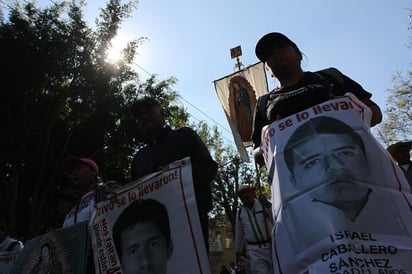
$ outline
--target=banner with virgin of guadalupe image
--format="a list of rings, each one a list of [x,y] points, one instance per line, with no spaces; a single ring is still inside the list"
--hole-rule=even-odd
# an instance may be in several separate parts
[[[262,131],[263,149],[272,192],[273,215],[276,222],[273,232],[273,255],[276,273],[412,273],[412,199],[411,190],[401,170],[389,154],[376,140],[371,133],[369,127],[371,114],[370,109],[349,92],[347,95],[330,100],[277,121],[268,126]]]
[[[85,273],[86,269],[88,245],[89,238],[88,235],[88,222],[83,222],[69,227],[53,230],[41,236],[32,239],[25,242],[24,247],[17,259],[10,273],[15,274],[25,273],[32,274],[42,273],[59,274],[70,274]]]
[[[96,273],[147,273],[172,274],[176,273],[189,274],[195,273],[202,274],[211,274],[201,227],[193,188],[191,164],[189,157],[171,164],[159,172],[151,174],[131,183],[116,191],[116,195],[112,198],[97,204],[90,226],[96,271]]]
[[[0,252],[0,274],[9,274],[20,253],[20,251],[10,251],[6,252]]]
[[[234,139],[236,145],[242,160],[249,162],[249,158],[245,149],[245,147],[249,146],[253,143],[251,139],[252,131],[253,117],[256,104],[258,97],[268,92],[268,88],[265,69],[263,63],[259,62],[242,70],[215,81],[214,82],[216,93],[223,108],[232,132]]]

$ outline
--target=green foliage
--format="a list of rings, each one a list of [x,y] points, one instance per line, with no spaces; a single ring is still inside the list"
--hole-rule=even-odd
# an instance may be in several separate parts
[[[388,89],[389,95],[387,99],[387,107],[384,111],[385,117],[381,125],[378,127],[377,132],[378,137],[386,146],[399,141],[411,141],[412,123],[412,71],[408,71],[406,72],[399,72],[395,74],[393,78],[394,86],[392,89]],[[409,38],[409,49],[412,45],[412,35]],[[409,25],[409,30],[412,30],[412,22]],[[412,18],[412,13],[411,11],[408,18]]]
[[[82,10],[84,4],[80,1],[54,3],[49,7],[42,9],[36,7],[34,3],[22,4],[18,2],[8,8],[8,18],[1,21],[0,28],[0,56],[4,65],[0,67],[2,78],[2,87],[0,94],[1,129],[0,134],[0,206],[2,210],[0,217],[5,219],[15,230],[16,236],[28,238],[44,233],[48,229],[61,225],[61,216],[57,216],[55,204],[58,190],[67,184],[69,178],[63,173],[61,163],[66,155],[88,156],[96,160],[105,180],[117,180],[125,184],[129,179],[129,163],[135,149],[139,147],[135,123],[130,116],[130,105],[142,90],[168,90],[168,86],[174,83],[173,79],[164,81],[155,85],[149,80],[143,84],[139,82],[137,73],[132,69],[134,57],[138,47],[146,38],[141,38],[131,41],[123,51],[123,58],[116,64],[107,63],[107,49],[116,35],[120,25],[130,14],[137,1],[123,3],[119,0],[111,0],[101,12],[96,22],[96,30],[91,29],[84,20]]]
[[[184,109],[184,108],[177,103],[179,97],[178,93],[171,88],[171,87],[177,83],[177,79],[172,77],[166,80],[160,81],[157,80],[156,75],[152,75],[147,81],[139,86],[137,92],[139,95],[139,97],[133,99],[137,100],[146,96],[156,98],[160,103],[162,107],[165,111],[166,121],[171,127],[178,128],[188,124],[189,115]]]
[[[387,107],[385,111],[386,118],[380,126],[379,129],[379,136],[384,143],[388,145],[398,141],[406,140],[410,140],[412,129],[412,70],[404,74],[398,73],[394,78],[395,86],[389,90],[390,94],[387,99]]]
[[[396,142],[405,140],[409,141],[411,139],[412,125],[412,71],[408,71],[406,72],[399,72],[393,76],[394,87],[388,90],[390,94],[387,99],[387,107],[384,112],[386,116],[382,124],[378,128],[378,137],[386,146]],[[412,45],[412,35],[409,38],[409,49]],[[412,30],[412,22],[410,24],[409,30]],[[412,13],[410,13],[410,18],[412,18]]]
[[[143,145],[135,122],[130,115],[130,107],[139,97],[148,96],[157,98],[166,111],[167,123],[177,128],[188,124],[189,115],[179,103],[179,95],[171,88],[178,80],[174,78],[158,81],[154,75],[144,82],[139,81],[139,75],[133,70],[133,61],[139,45],[145,41],[144,37],[130,41],[123,51],[123,57],[115,64],[107,63],[107,51],[121,24],[135,7],[136,1],[123,2],[119,0],[110,0],[96,21],[96,29],[91,29],[83,18],[83,2],[75,0],[71,2],[55,2],[49,7],[41,9],[30,2],[23,4],[17,2],[8,8],[8,17],[0,22],[0,56],[4,65],[0,67],[2,78],[2,88],[0,92],[0,193],[0,216],[10,224],[16,236],[28,239],[61,225],[63,216],[57,215],[56,206],[59,189],[66,186],[69,180],[62,168],[63,159],[68,155],[91,157],[99,164],[103,180],[115,180],[121,183],[130,182],[129,166],[135,151]],[[225,145],[216,127],[211,129],[202,121],[195,128],[212,152],[220,167],[218,176],[213,186],[213,191],[215,206],[213,223],[218,227],[226,217],[233,225],[238,203],[235,193],[240,184],[255,183],[255,171],[249,164],[241,162],[236,151],[229,145]]]
[[[214,159],[218,162],[219,168],[217,176],[212,185],[212,195],[214,207],[211,213],[210,225],[215,232],[222,232],[222,230],[229,230],[234,236],[235,220],[237,211],[240,206],[239,200],[236,193],[240,185],[247,184],[262,189],[262,194],[268,195],[268,188],[258,186],[256,170],[252,164],[244,162],[240,159],[239,155],[232,145],[225,144],[221,135],[216,127],[211,128],[203,121],[198,124],[192,126],[197,132],[211,152]]]

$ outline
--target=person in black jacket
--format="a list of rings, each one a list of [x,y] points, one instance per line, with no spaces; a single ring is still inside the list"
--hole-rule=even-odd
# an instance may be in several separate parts
[[[192,168],[193,182],[195,195],[206,248],[208,251],[208,212],[212,209],[211,190],[211,181],[215,178],[218,167],[217,163],[213,160],[206,146],[196,132],[190,128],[184,127],[177,129],[173,129],[165,123],[165,119],[164,112],[160,104],[156,99],[149,97],[144,97],[134,103],[131,110],[132,116],[136,119],[140,132],[145,140],[146,146],[141,149],[135,154],[131,167],[132,179],[136,180],[146,175],[160,170],[165,166],[175,161],[190,157]]]

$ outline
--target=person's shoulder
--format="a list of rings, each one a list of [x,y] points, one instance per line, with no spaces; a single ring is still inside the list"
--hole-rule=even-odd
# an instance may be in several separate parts
[[[80,199],[80,203],[88,203],[90,205],[93,201],[94,203],[94,197],[95,193],[94,190],[92,190],[82,195]]]
[[[153,145],[153,143],[145,143],[144,146],[140,147],[135,153],[133,157],[132,163],[143,161],[145,160],[145,156],[149,153],[150,155]]]
[[[333,79],[340,81],[341,81],[344,75],[341,71],[334,67],[330,67],[311,72],[305,72],[305,74],[310,75],[315,75],[327,78],[328,80]]]
[[[189,127],[185,126],[182,127],[174,129],[171,129],[168,133],[166,138],[170,140],[184,140],[188,142],[189,142],[192,140],[196,140],[200,138],[200,137],[195,130]]]
[[[273,90],[269,91],[269,92],[259,96],[257,99],[257,105],[260,105],[262,107],[266,107],[266,104],[269,99],[271,95],[271,94],[275,93],[280,89],[278,88],[274,88]]]
[[[348,77],[335,67],[331,67],[320,70],[313,72],[324,81],[326,80],[329,83],[333,86],[335,90],[342,90],[345,85],[347,82]]]
[[[186,126],[182,126],[184,127],[181,127],[177,129],[174,130],[176,131],[195,131],[190,127]]]
[[[172,131],[176,132],[174,133],[184,134],[197,135],[196,131],[193,129],[189,127],[185,126],[183,127],[181,127]]]
[[[272,206],[271,202],[266,199],[266,197],[262,196],[263,197],[258,197],[256,200],[262,207],[269,208]]]
[[[327,67],[329,68],[325,68],[320,70],[315,71],[315,73],[327,74],[331,75],[335,74],[336,76],[338,75],[342,75],[342,72],[338,69],[335,67]]]

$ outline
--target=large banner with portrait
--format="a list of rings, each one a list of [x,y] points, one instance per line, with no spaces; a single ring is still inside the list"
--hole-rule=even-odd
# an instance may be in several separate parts
[[[260,62],[220,79],[214,81],[215,89],[220,102],[223,108],[232,132],[234,140],[242,160],[249,162],[249,158],[245,148],[253,143],[251,139],[252,131],[253,117],[254,111],[258,97],[268,92],[268,88],[264,63]]]
[[[88,222],[83,222],[66,228],[62,228],[54,230],[35,238],[26,241],[23,249],[20,253],[10,273],[14,274],[27,273],[36,273],[70,274],[85,273],[87,260],[88,243],[89,239],[88,232]]]
[[[171,164],[162,171],[148,175],[121,188],[114,197],[106,201],[98,203],[90,225],[95,264],[97,273],[179,273],[186,274],[199,273],[210,274],[210,269],[197,209],[193,187],[191,163],[189,157]]]
[[[262,131],[263,148],[272,191],[273,213],[276,223],[273,233],[273,255],[276,273],[412,273],[412,202],[411,190],[402,172],[387,152],[373,137],[369,128],[371,113],[369,109],[349,92],[346,96],[338,97],[275,122]]]

